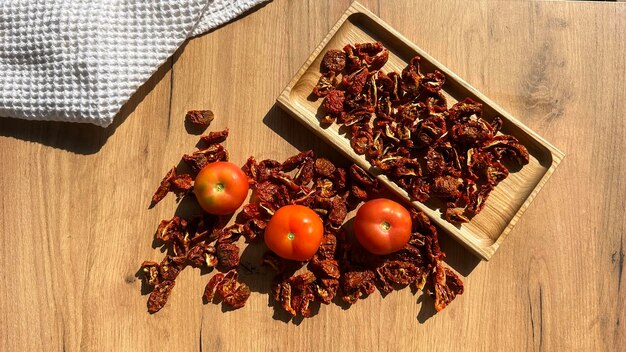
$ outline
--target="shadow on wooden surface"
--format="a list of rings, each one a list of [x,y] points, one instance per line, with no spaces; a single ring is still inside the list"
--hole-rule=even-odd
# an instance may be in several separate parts
[[[97,153],[115,131],[128,117],[161,80],[172,67],[185,45],[184,45],[158,69],[153,76],[140,87],[122,107],[110,126],[104,128],[86,123],[63,122],[55,121],[31,121],[14,118],[0,117],[0,136],[11,137],[18,139],[37,143],[78,154],[87,155]]]

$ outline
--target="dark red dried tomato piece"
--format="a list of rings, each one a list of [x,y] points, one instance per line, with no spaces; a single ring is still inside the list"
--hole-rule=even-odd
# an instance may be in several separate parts
[[[347,272],[341,277],[340,282],[343,294],[342,299],[346,302],[352,304],[356,303],[357,300],[366,296],[374,292],[376,288],[374,281],[375,276],[373,272],[368,270],[363,271],[355,271]]]
[[[216,251],[215,247],[212,246],[205,243],[199,243],[190,249],[186,254],[187,260],[192,266],[197,267],[201,267],[205,265],[212,267],[214,255]]]
[[[494,161],[487,167],[486,172],[487,183],[495,187],[499,183],[508,177],[509,173],[508,169],[504,165],[499,162]]]
[[[142,271],[144,280],[149,286],[153,286],[157,285],[160,281],[159,271],[158,268],[159,264],[153,261],[144,261],[141,266]]]
[[[465,214],[464,216],[465,209],[463,208],[447,208],[444,213],[444,217],[448,222],[455,223],[466,223],[470,221],[470,220]]]
[[[323,304],[330,304],[336,295],[339,287],[339,280],[330,278],[328,279],[324,278],[319,280],[313,284],[313,291]]]
[[[314,173],[314,161],[311,159],[307,159],[302,165],[298,171],[295,177],[295,182],[300,185],[306,185],[310,183],[313,177]]]
[[[460,188],[463,184],[463,180],[459,178],[454,177],[447,175],[444,176],[436,177],[433,184],[431,188],[432,193],[440,197],[445,198],[458,198],[461,196],[461,192]]]
[[[214,144],[219,143],[225,141],[229,134],[229,129],[227,128],[221,131],[214,131],[210,132],[206,135],[202,135],[201,138],[202,141],[208,144]]]
[[[187,226],[187,221],[175,215],[171,220],[162,220],[159,225],[155,234],[155,238],[162,241],[167,242],[171,242],[175,238],[184,236]]]
[[[315,273],[316,275],[321,277],[323,276],[336,279],[339,279],[340,275],[340,271],[339,266],[337,260],[331,259],[327,259],[319,261],[312,260],[314,261],[309,262],[308,269]]]
[[[254,203],[249,203],[244,206],[241,212],[242,220],[245,221],[255,218],[256,218],[261,214],[260,209],[258,204]]]
[[[346,87],[346,91],[356,96],[357,95],[361,94],[369,76],[369,72],[367,68],[364,67],[342,78],[342,84]]]
[[[455,141],[461,144],[471,145],[475,146],[480,144],[484,141],[493,139],[492,127],[485,120],[479,119],[470,120],[462,123],[458,123],[452,126],[450,133],[450,138]]]
[[[161,282],[157,285],[151,293],[148,299],[148,311],[151,313],[156,313],[164,307],[168,300],[172,290],[176,283],[172,280],[166,280]]]
[[[200,128],[206,129],[214,119],[214,113],[209,110],[192,110],[188,111],[185,118],[192,124]]]
[[[238,309],[243,307],[247,301],[251,294],[250,288],[244,283],[240,283],[239,287],[231,294],[223,298],[224,302],[225,303],[233,308]]]
[[[440,264],[436,266],[436,270],[433,274],[434,278],[433,278],[435,289],[435,308],[438,312],[442,310],[454,300],[456,296],[462,294],[464,290],[463,284],[456,274],[449,269]]]
[[[245,165],[242,167],[242,171],[247,175],[251,182],[255,182],[258,181],[259,174],[258,173],[258,165],[255,158],[252,156],[247,160]]]
[[[452,106],[449,110],[449,115],[452,120],[456,120],[466,118],[475,115],[479,118],[482,117],[482,104],[477,102],[470,98],[465,98],[464,100],[457,103]]]
[[[345,67],[348,72],[352,72],[357,69],[361,67],[361,59],[355,55],[355,50],[356,50],[352,45],[348,44],[343,48],[343,50],[346,55],[346,63]]]
[[[210,163],[218,161],[228,161],[228,155],[224,147],[220,144],[213,144],[207,148],[199,150],[190,154],[183,155],[182,159],[192,170],[194,174],[200,173],[200,170]]]
[[[282,163],[281,168],[282,171],[290,171],[296,168],[301,166],[308,158],[313,158],[314,154],[312,150],[308,150],[299,153],[293,156],[288,158]]]
[[[218,286],[220,286],[224,279],[224,274],[221,273],[217,273],[210,279],[205,288],[204,294],[204,298],[209,302],[212,301],[216,291],[217,291]]]
[[[170,182],[171,182],[172,190],[179,195],[185,193],[185,192],[190,190],[193,186],[193,178],[188,174],[182,174],[174,177]]]
[[[322,106],[328,113],[333,114],[338,114],[342,112],[344,108],[343,105],[345,99],[344,92],[336,89],[330,91],[326,96],[323,101]]]
[[[232,243],[218,243],[216,249],[216,253],[219,263],[225,270],[229,270],[235,268],[239,265],[240,261],[239,252],[239,248],[236,244]]]
[[[347,215],[347,208],[345,200],[338,196],[334,196],[331,203],[331,208],[328,216],[328,220],[332,225],[340,226],[344,221]]]
[[[177,175],[176,171],[176,167],[171,168],[161,181],[160,185],[155,193],[152,198],[152,204],[154,205],[160,202],[167,194],[171,189],[171,185],[170,181]]]
[[[442,88],[445,81],[445,75],[441,72],[437,70],[431,73],[427,73],[419,82],[420,86],[430,92],[434,93],[439,92]]]
[[[335,88],[339,82],[336,77],[335,72],[330,71],[325,73],[321,76],[316,84],[313,89],[313,94],[318,97],[322,97],[326,96],[329,92]]]
[[[183,270],[186,265],[185,261],[184,263],[185,257],[181,258],[173,257],[167,254],[159,265],[159,275],[162,279],[167,280],[175,280],[179,273]]]
[[[408,262],[398,261],[391,261],[386,263],[382,265],[381,271],[382,275],[388,280],[396,284],[403,285],[407,285],[413,282],[419,277],[420,271],[414,264]]]
[[[322,158],[317,158],[314,163],[314,170],[316,174],[322,177],[328,178],[332,176],[332,175],[336,170],[336,168],[332,162],[331,163],[328,159]]]
[[[494,137],[491,141],[487,142],[483,149],[488,150],[495,154],[499,158],[501,159],[506,157],[517,160],[520,165],[526,165],[529,161],[529,154],[526,148],[521,144],[518,141],[515,137],[508,135],[500,135]]]
[[[336,251],[337,243],[337,237],[332,234],[326,233],[323,237],[319,248],[317,254],[322,260],[326,259],[330,259],[334,257]]]
[[[321,68],[323,72],[332,72],[336,73],[340,72],[345,68],[346,64],[346,55],[343,51],[339,50],[331,49],[326,52],[323,57],[321,63]]]

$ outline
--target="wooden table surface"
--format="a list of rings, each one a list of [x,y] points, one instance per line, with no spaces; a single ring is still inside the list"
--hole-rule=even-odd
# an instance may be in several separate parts
[[[136,273],[142,260],[160,260],[164,254],[152,247],[152,234],[161,219],[170,218],[178,207],[172,195],[149,211],[149,200],[164,173],[195,145],[197,137],[186,132],[182,117],[191,108],[211,108],[217,116],[211,128],[231,127],[232,137],[227,143],[233,161],[242,164],[249,155],[282,159],[300,149],[312,148],[326,156],[333,151],[274,105],[275,98],[350,3],[346,1],[274,1],[233,23],[189,41],[133,97],[109,128],[80,125],[0,119],[0,208],[0,263],[4,271],[0,279],[0,351],[198,351],[303,350],[560,351],[624,350],[626,342],[626,290],[621,290],[624,274],[626,186],[626,102],[626,4],[582,2],[408,1],[363,1],[364,5],[566,153],[565,159],[490,263],[481,262],[442,234],[448,263],[463,275],[467,291],[439,315],[432,315],[432,300],[412,295],[408,289],[381,298],[378,293],[346,310],[336,305],[325,306],[311,319],[288,321],[269,304],[267,276],[250,274],[245,278],[255,289],[245,309],[222,312],[221,306],[202,303],[201,295],[209,276],[189,268],[181,274],[168,304],[160,313],[149,315]]]

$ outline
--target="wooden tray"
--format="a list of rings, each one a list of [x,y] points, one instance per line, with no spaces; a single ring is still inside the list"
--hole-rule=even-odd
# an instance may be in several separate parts
[[[386,186],[424,212],[437,224],[471,251],[484,260],[490,259],[565,155],[455,74],[396,31],[361,5],[355,2],[346,11],[280,95],[277,100],[278,104],[294,117],[343,153],[360,166],[376,175]],[[439,211],[419,202],[411,201],[406,192],[382,175],[377,175],[365,157],[357,155],[351,147],[348,139],[339,133],[337,124],[322,126],[317,115],[322,99],[311,99],[310,94],[320,76],[320,62],[327,49],[342,49],[345,44],[379,41],[390,51],[389,60],[383,69],[387,72],[392,70],[400,72],[414,55],[422,56],[421,66],[424,73],[438,69],[447,75],[444,90],[449,106],[466,97],[482,102],[484,106],[483,115],[488,121],[497,116],[501,116],[504,122],[502,131],[519,139],[528,149],[530,156],[530,162],[518,171],[512,172],[509,177],[498,185],[487,200],[485,208],[467,224],[455,225],[444,220]]]

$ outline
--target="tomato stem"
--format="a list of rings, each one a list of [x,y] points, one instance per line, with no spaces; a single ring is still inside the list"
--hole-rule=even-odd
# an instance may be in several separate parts
[[[386,221],[382,222],[380,226],[384,231],[388,231],[391,227],[390,223]]]
[[[293,232],[289,232],[287,236],[289,240],[293,240],[295,238],[295,234]]]
[[[225,188],[223,183],[217,183],[215,186],[215,191],[220,192],[222,192],[224,189]]]

